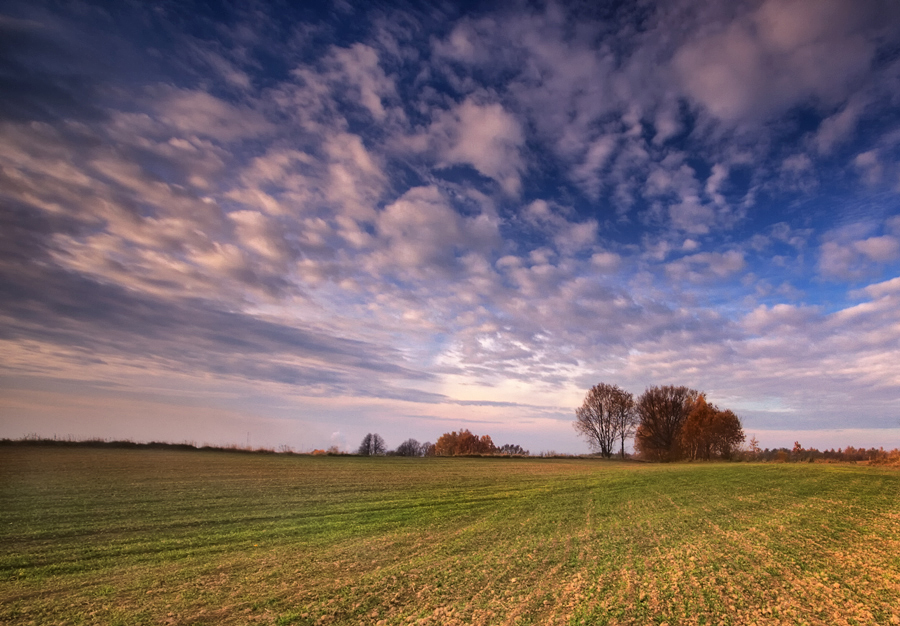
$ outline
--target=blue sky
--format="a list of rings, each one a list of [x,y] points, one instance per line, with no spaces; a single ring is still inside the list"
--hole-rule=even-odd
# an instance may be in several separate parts
[[[0,3],[0,390],[0,436],[65,435],[278,446],[354,448],[366,432],[380,432],[391,447],[412,436],[424,442],[459,427],[538,451],[586,452],[570,424],[587,389],[601,380],[639,394],[650,384],[683,384],[705,391],[711,401],[734,410],[763,445],[900,445],[900,7],[891,1],[797,0],[691,2],[446,4],[437,8],[410,3],[284,3]]]

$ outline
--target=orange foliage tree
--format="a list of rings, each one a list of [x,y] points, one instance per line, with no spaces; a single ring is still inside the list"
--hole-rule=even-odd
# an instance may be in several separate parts
[[[691,460],[719,458],[729,459],[745,438],[740,420],[731,410],[723,411],[708,403],[704,394],[700,394],[687,416],[681,428],[679,436],[681,448],[684,455]]]
[[[486,435],[479,437],[467,429],[463,429],[458,432],[444,433],[437,441],[434,446],[434,454],[441,456],[451,456],[473,454],[491,454],[496,452],[497,448],[493,443],[490,436]]]

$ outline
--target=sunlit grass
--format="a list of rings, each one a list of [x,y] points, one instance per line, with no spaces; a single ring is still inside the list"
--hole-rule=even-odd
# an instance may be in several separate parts
[[[413,624],[746,624],[750,623],[891,624],[900,612],[900,471],[858,466],[715,464],[644,465],[557,459],[433,459],[312,457],[148,450],[144,451],[31,448],[0,449],[0,622],[30,624],[247,624]]]

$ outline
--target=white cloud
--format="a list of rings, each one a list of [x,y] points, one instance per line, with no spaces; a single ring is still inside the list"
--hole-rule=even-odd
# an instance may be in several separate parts
[[[336,76],[329,77],[333,82],[345,86],[352,86],[358,93],[358,101],[377,121],[384,121],[388,114],[383,104],[382,98],[397,97],[393,80],[386,75],[380,65],[378,52],[370,46],[358,42],[348,48],[334,48],[328,62]]]
[[[443,167],[461,164],[470,165],[483,175],[497,181],[505,192],[511,195],[517,195],[521,187],[521,174],[524,168],[524,160],[521,153],[525,138],[519,121],[498,103],[481,104],[469,98],[450,110],[439,113],[428,130],[429,142],[436,154],[438,166]]]
[[[737,17],[726,24],[691,38],[675,55],[674,65],[686,91],[716,117],[731,123],[767,117],[810,99],[827,106],[838,104],[851,94],[852,86],[869,68],[876,51],[875,34],[888,26],[877,2],[864,6],[845,0],[766,0],[754,10],[745,13],[739,6]],[[823,148],[831,141],[826,130],[822,137]]]
[[[900,258],[900,239],[891,235],[877,236],[859,239],[847,236],[859,231],[859,229],[850,229],[843,233],[838,233],[822,244],[819,253],[818,269],[826,277],[851,280],[862,278],[871,274],[878,266]]]
[[[730,276],[744,269],[746,265],[743,253],[736,250],[731,250],[723,253],[713,252],[707,252],[690,255],[669,263],[665,267],[666,274],[673,279],[682,280],[688,280],[694,282],[703,282],[712,279],[722,279]]]
[[[569,221],[560,207],[555,207],[544,200],[539,199],[532,202],[523,209],[522,216],[529,225],[537,228],[554,243],[556,250],[567,254],[577,252],[593,245],[597,239],[598,225],[597,220],[591,219],[578,222]]]
[[[179,89],[168,86],[159,86],[151,90],[150,96],[160,120],[168,125],[183,136],[197,135],[225,142],[268,134],[274,130],[274,126],[255,110],[245,106],[230,104],[204,91]]]
[[[375,204],[379,198],[385,183],[385,175],[374,157],[366,148],[358,135],[346,133],[338,133],[327,138],[324,149],[329,158],[328,171],[328,180],[325,190],[325,197],[356,219],[371,219],[374,215]]]
[[[689,196],[669,207],[669,215],[673,226],[682,231],[693,234],[706,234],[710,232],[712,226],[715,222],[716,214],[713,208],[702,204],[697,196]]]
[[[900,257],[900,241],[895,237],[884,235],[886,236],[872,237],[867,239],[854,242],[854,248],[874,262],[884,263],[892,261]]]
[[[471,217],[463,217],[453,209],[438,188],[431,186],[411,189],[381,212],[377,219],[377,231],[381,247],[375,255],[378,270],[392,273],[397,269],[415,276],[436,272],[456,272],[460,266],[457,256],[469,252],[489,252],[499,241],[498,225],[495,219],[484,213]]]
[[[883,176],[883,167],[875,149],[858,154],[852,161],[853,164],[861,174],[866,183],[870,185],[875,185],[881,181]]]
[[[606,251],[594,253],[591,257],[591,265],[599,270],[603,272],[613,272],[619,268],[622,260],[619,254],[611,252]]]
[[[742,321],[743,325],[754,334],[770,333],[775,330],[796,329],[806,326],[811,320],[819,315],[818,309],[813,307],[806,307],[787,304],[778,304],[771,306],[761,305],[746,315]]]
[[[835,147],[851,136],[868,103],[865,96],[858,93],[852,96],[846,105],[837,112],[822,121],[816,133],[813,141],[816,148],[820,153],[827,154],[831,153]]]

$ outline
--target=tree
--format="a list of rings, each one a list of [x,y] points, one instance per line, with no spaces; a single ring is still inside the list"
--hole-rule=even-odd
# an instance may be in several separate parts
[[[398,456],[415,457],[422,456],[422,447],[417,440],[410,438],[399,445],[394,453]]]
[[[622,401],[613,405],[613,412],[612,416],[620,441],[620,453],[623,460],[625,459],[625,441],[634,435],[637,424],[637,420],[635,410],[635,406],[632,394],[626,393],[627,397],[622,399]]]
[[[681,452],[691,460],[704,459],[710,459],[713,450],[716,413],[715,407],[707,403],[705,394],[700,394],[687,416],[680,430],[680,440]]]
[[[478,453],[485,454],[494,454],[497,450],[497,449],[489,435],[484,435],[479,438],[478,449]]]
[[[529,451],[516,444],[505,444],[498,449],[501,454],[512,455],[529,456]]]
[[[448,433],[444,433],[438,440],[434,446],[434,454],[444,456],[466,455],[473,454],[491,454],[497,451],[489,435],[485,435],[480,438],[467,429],[463,429],[458,433],[455,431]]]
[[[383,439],[379,434],[368,433],[363,439],[358,449],[358,454],[365,456],[385,455],[386,451],[386,447]]]
[[[586,395],[582,406],[575,410],[576,419],[573,425],[577,432],[586,439],[593,450],[598,450],[602,456],[608,458],[612,456],[615,442],[621,437],[623,458],[624,456],[624,441],[629,435],[634,421],[632,416],[634,403],[631,394],[614,385],[601,383],[591,388]]]
[[[737,415],[730,410],[720,411],[717,410],[715,418],[713,444],[713,449],[717,455],[724,459],[730,459],[739,448],[746,438],[740,420]]]
[[[680,455],[680,434],[681,428],[699,396],[698,391],[682,386],[649,387],[637,400],[635,408],[639,422],[635,435],[635,449],[645,457],[653,460],[666,461],[677,459]]]
[[[762,451],[759,445],[759,441],[754,434],[749,441],[749,450],[754,460],[758,459]]]

